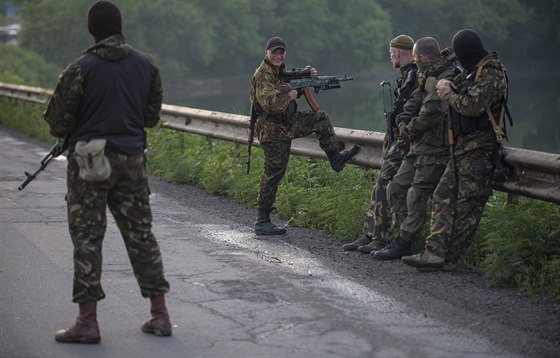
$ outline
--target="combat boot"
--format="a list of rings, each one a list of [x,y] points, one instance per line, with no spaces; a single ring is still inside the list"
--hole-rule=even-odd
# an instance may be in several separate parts
[[[426,249],[422,253],[414,255],[408,256],[404,256],[400,259],[404,264],[415,267],[419,270],[424,269],[443,269],[446,263],[444,258],[437,255],[431,251]],[[450,264],[450,269],[452,266]]]
[[[142,332],[147,333],[153,334],[157,336],[172,336],[172,328],[167,309],[165,303],[165,297],[162,293],[161,295],[152,296],[150,297],[151,305],[151,320],[145,321],[141,327]]]
[[[330,162],[331,167],[337,172],[339,172],[344,169],[345,163],[351,159],[355,155],[360,151],[360,147],[358,145],[354,145],[353,147],[348,150],[345,150],[341,152],[336,151],[336,150],[326,153]]]
[[[367,245],[372,241],[371,237],[367,236],[364,236],[350,243],[343,245],[343,250],[348,251],[354,251],[358,250],[358,248],[362,246]]]
[[[286,233],[286,227],[280,227],[271,222],[270,215],[272,209],[268,209],[258,208],[258,215],[257,220],[254,226],[255,232],[258,235],[282,235]]]
[[[373,252],[378,251],[383,249],[387,246],[387,242],[383,240],[377,239],[373,239],[369,244],[362,246],[358,247],[358,251],[370,254]]]
[[[56,342],[69,343],[99,343],[101,339],[100,336],[96,313],[97,300],[93,302],[79,304],[79,314],[74,325],[70,328],[58,330],[55,337]]]
[[[376,259],[381,260],[392,260],[399,259],[404,256],[411,254],[411,243],[405,241],[399,238],[396,238],[389,243],[385,248],[379,251],[376,251],[370,254]]]

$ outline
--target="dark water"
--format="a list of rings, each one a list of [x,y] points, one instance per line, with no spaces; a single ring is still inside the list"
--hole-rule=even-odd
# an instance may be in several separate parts
[[[510,70],[508,75],[510,81],[509,106],[514,122],[513,128],[508,126],[507,131],[509,139],[506,146],[556,153],[560,153],[560,77],[558,73],[536,74],[521,73]],[[395,80],[399,73],[395,70],[384,70],[383,74],[378,72],[356,76],[354,80],[342,83],[342,88],[324,91],[314,95],[321,108],[328,112],[334,126],[384,132],[385,128],[381,82],[388,79],[395,89]],[[249,88],[250,74],[246,77],[224,80],[207,80],[201,76],[184,83],[164,82],[165,92],[164,102],[177,105],[247,115],[249,114]],[[308,107],[304,99],[300,98],[299,109],[307,109]],[[338,73],[330,75],[344,75]]]

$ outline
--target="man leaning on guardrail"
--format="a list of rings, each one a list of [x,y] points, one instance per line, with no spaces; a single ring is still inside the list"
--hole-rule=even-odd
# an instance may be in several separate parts
[[[492,181],[495,170],[494,155],[500,146],[502,132],[495,122],[502,123],[507,99],[508,86],[505,68],[497,54],[486,50],[478,33],[469,29],[463,29],[455,34],[452,40],[453,49],[464,71],[452,81],[446,80],[439,81],[436,86],[438,96],[448,103],[450,112],[451,146],[451,158],[439,183],[433,194],[433,208],[430,234],[427,238],[424,253],[402,257],[404,263],[422,270],[452,270],[456,266],[456,262],[465,254],[473,239],[487,201],[492,192]]]

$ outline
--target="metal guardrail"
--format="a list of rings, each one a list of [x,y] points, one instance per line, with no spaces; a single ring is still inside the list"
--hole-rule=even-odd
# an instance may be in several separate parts
[[[508,193],[530,197],[560,204],[560,155],[510,147],[505,147],[505,161],[515,169],[515,175],[506,182],[494,181],[494,188]],[[247,143],[247,131],[249,120],[248,116],[163,104],[162,109],[162,116],[163,126],[167,128],[191,133],[212,138],[241,143]],[[384,133],[335,127],[335,131],[339,140],[343,140],[347,147],[357,144],[361,146],[361,151],[353,158],[352,162],[361,167],[379,169],[382,164],[382,149]],[[0,96],[39,104],[44,103],[52,92],[42,88],[23,86],[0,82]],[[316,158],[327,159],[314,135],[294,140],[291,149],[292,154]],[[256,139],[254,145],[259,146]]]

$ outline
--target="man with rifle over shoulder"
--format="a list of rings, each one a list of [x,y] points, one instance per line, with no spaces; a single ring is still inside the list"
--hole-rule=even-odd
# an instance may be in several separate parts
[[[386,193],[387,186],[400,167],[403,157],[407,154],[409,145],[407,141],[399,138],[395,118],[403,111],[406,101],[410,98],[418,83],[417,76],[417,65],[413,62],[412,49],[415,41],[409,36],[402,34],[390,40],[389,48],[390,58],[393,67],[400,69],[401,77],[397,79],[397,87],[394,92],[394,101],[390,113],[385,108],[385,115],[387,123],[387,131],[384,143],[384,160],[375,185],[371,194],[371,202],[366,213],[363,230],[363,236],[351,243],[343,245],[343,249],[347,251],[358,250],[368,254],[374,251],[383,249],[387,244],[391,219],[389,205]],[[385,101],[385,86],[390,83],[385,81],[381,84]]]
[[[281,235],[286,233],[286,228],[278,226],[271,222],[270,213],[272,212],[278,187],[287,170],[292,139],[308,136],[313,133],[317,135],[320,147],[324,150],[333,169],[338,172],[342,170],[347,162],[361,149],[357,145],[345,151],[339,151],[338,142],[332,125],[326,112],[318,109],[314,110],[297,111],[297,98],[302,93],[304,87],[309,102],[313,103],[309,96],[312,82],[297,89],[292,88],[289,81],[299,76],[284,75],[287,67],[284,63],[287,48],[284,40],[279,37],[272,37],[267,43],[265,49],[265,58],[252,76],[250,97],[252,106],[251,117],[255,124],[254,131],[264,152],[264,170],[260,180],[259,193],[257,201],[258,214],[255,226],[255,233],[259,235]],[[309,67],[307,73],[299,73],[301,77],[317,77],[317,72],[315,68]],[[252,127],[249,133],[249,143],[251,143]]]

